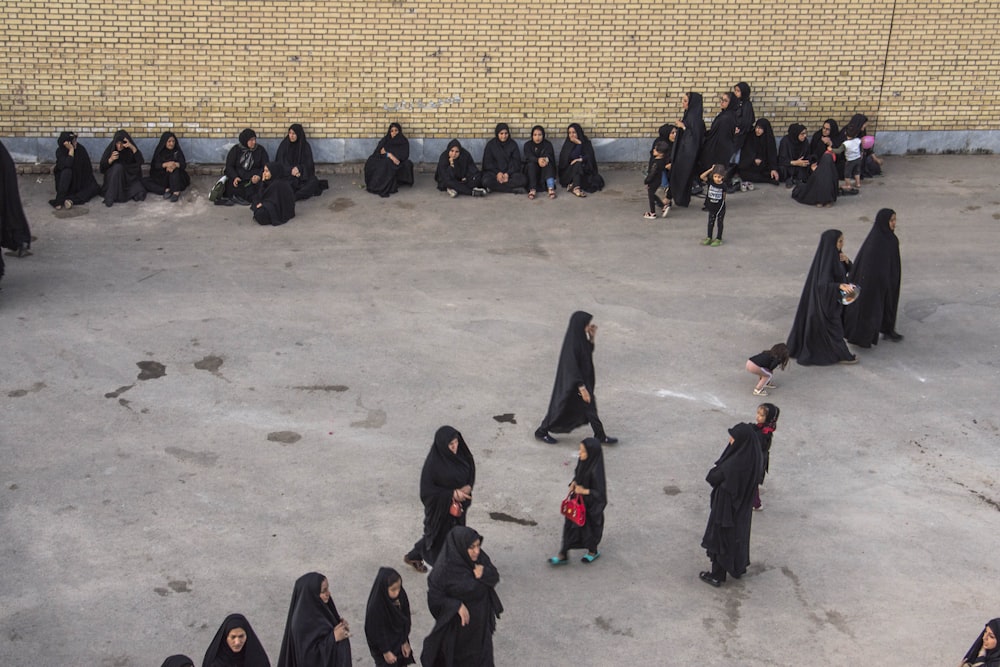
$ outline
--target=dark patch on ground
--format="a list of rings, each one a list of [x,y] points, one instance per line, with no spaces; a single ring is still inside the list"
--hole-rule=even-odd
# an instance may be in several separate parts
[[[296,432],[290,431],[279,431],[275,432],[272,432],[267,435],[267,440],[273,442],[278,442],[284,444],[292,444],[300,440],[302,436]]]
[[[208,466],[214,465],[218,459],[218,455],[211,452],[197,452],[176,447],[167,447],[164,451],[181,461],[188,462],[192,462],[199,465]]]
[[[334,200],[328,207],[329,210],[336,212],[345,210],[354,206],[355,202],[351,199],[342,197]]]
[[[42,382],[34,382],[32,386],[26,389],[16,389],[7,393],[8,397],[16,398],[17,397],[23,397],[30,393],[36,393],[42,389],[46,388],[46,384]]]
[[[634,637],[631,628],[623,629],[615,628],[612,623],[612,619],[606,619],[601,616],[595,617],[595,623],[598,628],[610,634],[618,636]]]
[[[294,386],[293,389],[311,392],[315,391],[332,392],[344,392],[348,390],[348,386],[344,385],[305,385],[301,386]]]
[[[118,398],[121,394],[129,390],[136,385],[132,384],[131,385],[123,386],[112,392],[105,393],[103,397],[110,399],[114,398]]]
[[[214,374],[218,375],[219,368],[224,364],[223,359],[219,357],[210,355],[204,357],[200,360],[194,363],[194,368],[201,370],[206,370]]]
[[[534,526],[538,525],[536,521],[533,520],[520,518],[512,516],[503,512],[490,512],[489,514],[490,518],[496,521],[508,522],[526,526]]]
[[[126,408],[127,409],[132,410],[130,406],[130,401],[127,400],[123,398],[119,398],[118,401],[119,405]]]
[[[53,213],[54,217],[61,219],[68,219],[86,215],[89,211],[86,207],[75,206],[69,209],[64,209],[54,210]]]
[[[397,201],[393,204],[398,208],[406,210],[412,210],[416,208],[416,206],[414,203],[402,201]]]
[[[142,380],[157,379],[165,375],[165,366],[157,361],[142,361],[136,362],[136,366],[141,370],[136,379]]]
[[[971,205],[964,207],[962,210],[967,212],[979,210],[982,207],[978,205]]]
[[[670,496],[675,496],[680,494],[681,490],[678,486],[668,485],[663,488],[664,494]]]
[[[174,591],[174,592],[183,593],[191,592],[190,585],[192,582],[189,580],[172,580],[168,582],[168,587]]]
[[[494,420],[500,423],[506,423],[517,424],[514,413],[504,413],[502,414],[493,416]]]

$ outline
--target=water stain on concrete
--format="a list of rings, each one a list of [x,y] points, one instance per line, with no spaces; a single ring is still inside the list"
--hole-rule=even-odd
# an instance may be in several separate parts
[[[349,423],[352,428],[369,428],[374,429],[381,428],[386,422],[387,416],[384,410],[378,409],[368,409],[362,404],[360,396],[356,402],[357,406],[367,411],[367,415],[365,419]]]
[[[70,513],[76,511],[77,507],[73,505],[66,505],[55,510],[55,515],[62,515]]]
[[[73,218],[85,215],[90,211],[86,207],[75,206],[69,209],[53,210],[53,216],[59,219],[66,219]]]
[[[633,632],[631,628],[622,629],[614,627],[613,623],[613,619],[605,619],[602,615],[595,618],[595,625],[603,631],[612,635],[634,638]]]
[[[549,252],[541,246],[537,245],[526,245],[502,248],[492,248],[487,251],[491,254],[502,256],[518,256],[522,255],[543,258],[550,258]]]
[[[970,205],[963,208],[962,211],[967,212],[975,211],[980,209],[982,207],[978,205]]]
[[[152,379],[157,379],[163,377],[165,374],[165,366],[161,363],[157,361],[142,361],[136,362],[136,366],[140,369],[140,372],[136,378],[142,381]]]
[[[276,442],[284,444],[293,444],[301,439],[302,436],[298,433],[291,431],[279,431],[275,432],[272,432],[267,435],[267,441]]]
[[[120,406],[124,407],[129,410],[132,411],[131,407],[130,406],[130,401],[127,400],[123,398],[119,398],[118,403]]]
[[[336,212],[345,210],[354,206],[355,202],[351,199],[342,197],[334,200],[328,207],[329,210]]]
[[[516,524],[526,526],[534,526],[538,525],[536,521],[530,519],[518,518],[503,512],[490,512],[489,514],[490,518],[496,521],[515,523]]]
[[[675,496],[680,494],[681,490],[678,486],[668,485],[663,488],[664,494],[668,496]]]
[[[222,358],[214,355],[209,355],[204,357],[200,360],[194,363],[194,367],[199,370],[205,370],[219,377],[222,377],[219,371],[224,362]]]
[[[288,261],[284,263],[285,268],[290,268],[293,266],[293,262],[289,261]]]
[[[908,318],[921,322],[926,318],[934,314],[941,303],[932,299],[921,299],[907,302],[904,306],[904,312]]]
[[[217,462],[218,458],[217,454],[210,452],[198,452],[176,447],[167,447],[164,451],[182,462],[189,462],[204,466],[212,466]]]
[[[405,210],[412,210],[416,208],[416,206],[414,203],[402,201],[398,201],[394,202],[395,207]]]
[[[1000,220],[1000,212],[998,212],[992,214],[992,218],[996,220]]]
[[[293,386],[293,389],[298,390],[312,392],[316,391],[331,392],[336,392],[338,393],[347,391],[349,387],[345,385],[303,385],[299,386]]]
[[[129,390],[136,385],[132,384],[131,385],[123,386],[119,387],[117,390],[110,392],[104,394],[104,397],[110,399],[114,398],[118,398],[121,394]]]
[[[36,382],[26,389],[17,389],[10,391],[7,395],[12,398],[23,397],[31,393],[36,393],[47,387],[46,384],[42,382]]]
[[[153,589],[155,593],[156,593],[162,597],[168,596],[170,592],[169,589],[161,587],[157,587]]]
[[[506,423],[517,424],[514,413],[504,413],[502,414],[493,416],[494,420],[500,423]]]
[[[172,580],[168,582],[168,587],[175,592],[180,593],[184,593],[191,592],[190,584],[193,583],[189,580]]]

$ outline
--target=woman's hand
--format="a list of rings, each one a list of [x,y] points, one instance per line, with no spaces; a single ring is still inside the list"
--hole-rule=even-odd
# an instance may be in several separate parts
[[[390,651],[386,651],[388,652],[383,653],[383,660],[388,664],[395,664],[397,661],[395,654]]]
[[[400,165],[400,160],[395,157],[392,153],[386,153],[387,157],[396,165]]]
[[[119,157],[120,156],[119,151],[116,150],[111,153],[108,160],[109,164],[110,164],[116,161]]]
[[[591,404],[591,397],[588,390],[584,385],[579,388],[579,394],[583,401],[587,404]]]
[[[484,571],[484,566],[480,564],[476,564],[473,569],[473,573],[476,579],[481,579]]]
[[[571,161],[570,163],[571,165],[574,164],[581,162],[583,162],[583,158],[578,158],[576,159]]]
[[[461,626],[463,627],[468,625],[470,620],[470,615],[467,607],[462,603],[459,608],[458,613],[461,620]]]
[[[407,641],[401,646],[401,651],[404,657],[409,657],[412,653],[411,647]]]
[[[291,175],[297,178],[301,176],[301,172],[297,166],[293,166],[291,169]]]
[[[467,485],[453,491],[453,501],[462,502],[472,499],[471,491],[471,487]]]
[[[682,120],[678,119],[675,123],[675,126],[685,131],[686,127],[686,126]]]
[[[348,625],[345,620],[341,620],[341,622],[335,627],[333,632],[335,641],[339,642],[350,637],[350,633]]]
[[[854,293],[854,289],[852,285],[843,283],[839,287],[841,291],[843,291],[846,295],[850,295]]]
[[[541,157],[539,158],[538,159],[538,164],[540,167],[544,167],[548,165],[550,160],[546,157]]]
[[[251,183],[256,184],[260,182],[261,180],[261,176],[257,175],[253,175],[251,178]]]

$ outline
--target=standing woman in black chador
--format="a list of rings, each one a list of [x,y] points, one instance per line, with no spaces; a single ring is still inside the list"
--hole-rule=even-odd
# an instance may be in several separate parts
[[[514,192],[523,191],[527,180],[523,172],[523,163],[520,150],[516,142],[511,137],[509,126],[505,123],[500,123],[495,126],[494,138],[488,141],[484,148],[482,164],[482,185],[490,191],[503,192]]]
[[[601,553],[598,548],[603,536],[604,522],[604,513],[607,503],[607,491],[602,447],[599,441],[594,438],[587,438],[579,444],[579,459],[572,480],[569,485],[570,492],[582,495],[585,508],[585,523],[581,527],[568,518],[564,519],[561,545],[558,554],[548,559],[551,565],[562,565],[568,563],[568,552],[572,549],[586,549],[587,553],[580,560],[585,563],[591,563],[600,557]]]
[[[296,123],[291,125],[278,147],[274,162],[280,163],[289,176],[285,178],[293,188],[295,200],[303,200],[313,196],[317,196],[328,187],[328,182],[317,178],[315,170],[315,163],[311,147],[307,140],[305,131],[301,124]]]
[[[828,151],[823,153],[819,160],[808,168],[810,172],[806,181],[797,183],[792,191],[792,198],[799,203],[821,207],[830,207],[837,201],[839,189],[837,178],[836,161],[834,153]]]
[[[454,526],[465,526],[467,509],[471,506],[476,470],[474,458],[459,431],[446,425],[438,429],[424,463],[420,480],[420,498],[424,508],[424,520],[423,535],[403,558],[404,562],[420,573],[428,572],[425,563],[435,565],[447,535]]]
[[[753,183],[770,183],[777,186],[779,179],[776,142],[770,122],[765,118],[760,118],[755,123],[751,132],[745,139],[741,149],[737,170],[742,181]]]
[[[732,93],[726,92],[720,96],[719,106],[720,110],[713,120],[705,136],[699,160],[698,174],[716,165],[726,170],[736,149],[736,141],[737,115],[733,101],[735,97]]]
[[[259,639],[246,618],[241,614],[232,614],[226,617],[206,651],[202,667],[270,667],[270,661]]]
[[[557,163],[554,148],[551,142],[545,138],[545,129],[540,125],[535,125],[531,131],[531,138],[524,143],[523,150],[525,165],[525,174],[527,178],[528,198],[533,200],[539,190],[547,190],[549,199],[556,199],[556,167]]]
[[[399,184],[414,185],[414,172],[413,165],[409,158],[409,143],[399,123],[393,122],[389,127],[386,134],[378,143],[375,149],[366,162],[364,169],[364,178],[367,191],[386,198],[397,192]]]
[[[422,667],[494,667],[493,640],[497,620],[504,609],[494,587],[500,580],[498,571],[487,554],[481,550],[482,538],[473,528],[458,525],[448,535],[438,564],[428,578],[428,607],[435,620],[435,625],[425,640],[420,658]]]
[[[732,91],[734,98],[731,103],[735,110],[737,125],[735,132],[735,143],[736,153],[733,160],[734,164],[739,162],[739,154],[747,138],[750,137],[755,125],[756,118],[751,96],[750,86],[745,82],[739,82],[734,86]]]
[[[701,93],[689,92],[682,96],[683,117],[675,123],[680,133],[674,144],[674,152],[671,160],[669,199],[679,206],[688,207],[691,197],[691,188],[697,174],[695,170],[705,133],[705,126],[703,116],[703,102]]]
[[[593,429],[595,439],[604,444],[613,444],[618,442],[617,438],[607,436],[597,411],[595,388],[595,370],[593,360],[594,343],[597,327],[592,321],[592,315],[579,310],[571,316],[561,349],[554,385],[547,414],[535,432],[535,438],[552,445],[558,441],[548,432],[567,433],[589,422]]]
[[[987,623],[983,631],[970,648],[959,667],[1000,667],[1000,647],[998,647],[998,635],[1000,635],[1000,618],[994,618]]]
[[[365,628],[367,643],[376,667],[399,666],[415,664],[409,637],[411,626],[411,615],[410,604],[399,573],[392,568],[380,567],[369,595],[366,609]]]
[[[879,210],[872,228],[859,250],[850,273],[851,281],[863,288],[856,302],[844,312],[844,323],[847,341],[866,349],[877,344],[880,332],[887,339],[898,343],[904,337],[895,330],[901,283],[901,265],[898,239],[894,232],[896,225],[896,212],[886,208]]]
[[[340,616],[330,595],[329,582],[325,576],[315,571],[302,576],[295,582],[278,660],[277,667],[350,667],[352,663],[350,640],[351,633],[347,622]]]
[[[286,167],[279,163],[275,162],[263,166],[261,185],[251,204],[254,220],[261,225],[279,226],[284,224],[295,216],[295,196]]]
[[[848,349],[844,339],[842,294],[853,294],[853,288],[847,281],[847,274],[851,267],[850,261],[842,251],[844,239],[840,230],[831,229],[823,232],[805,282],[793,324],[787,340],[789,356],[796,359],[800,365],[831,365],[835,363],[856,363],[857,359]]]
[[[163,132],[151,158],[149,177],[143,180],[144,187],[151,193],[159,194],[173,202],[178,202],[181,192],[189,186],[191,178],[186,171],[186,159],[177,137],[173,132]]]
[[[264,165],[269,161],[266,149],[257,143],[257,136],[254,130],[247,128],[240,133],[238,144],[232,147],[227,155],[224,171],[226,178],[224,193],[215,203],[222,205],[249,205],[260,189]]]
[[[560,183],[578,197],[585,197],[587,193],[599,192],[604,186],[604,180],[599,171],[593,146],[578,123],[571,123],[567,129],[567,136],[561,148],[558,163],[558,172]]]
[[[727,574],[739,579],[744,574],[750,562],[749,551],[753,502],[763,471],[763,455],[756,431],[749,423],[739,423],[729,430],[729,443],[706,477],[706,481],[712,486],[709,518],[701,545],[711,560],[712,567],[711,571],[702,571],[699,576],[701,580],[715,587],[721,586],[727,580]]]
[[[55,199],[49,201],[50,205],[57,209],[69,208],[73,205],[84,204],[100,193],[100,187],[95,178],[89,154],[83,145],[78,143],[78,134],[64,130],[57,139],[56,160],[54,170],[56,193]]]
[[[0,248],[6,248],[15,252],[19,257],[25,255],[30,247],[30,229],[21,202],[15,164],[5,146],[0,141]],[[2,257],[0,257],[0,279],[3,275],[4,269]]]
[[[143,155],[126,130],[119,130],[108,144],[100,161],[99,168],[104,175],[104,183],[102,189],[105,205],[110,208],[115,202],[142,201],[146,196],[146,190],[142,181],[142,173]]]

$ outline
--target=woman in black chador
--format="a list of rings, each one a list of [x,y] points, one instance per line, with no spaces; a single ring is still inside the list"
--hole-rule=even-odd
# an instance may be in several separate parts
[[[399,573],[392,568],[380,567],[369,595],[366,609],[365,628],[367,643],[376,667],[386,667],[390,665],[403,666],[415,663],[409,640],[409,635],[411,628],[411,613],[410,604]]]
[[[856,357],[850,353],[844,340],[842,293],[852,293],[851,285],[847,283],[847,274],[851,267],[849,259],[842,253],[843,235],[839,230],[831,229],[823,232],[805,282],[796,314],[787,342],[790,357],[796,358],[800,365],[830,365],[836,363],[856,363]]]
[[[726,92],[720,96],[720,111],[713,120],[710,127],[706,133],[699,159],[698,171],[700,173],[717,165],[724,169],[728,169],[729,162],[736,150],[736,136],[737,120],[735,97],[732,93]]]
[[[522,191],[525,187],[527,179],[523,172],[523,163],[520,150],[517,144],[511,137],[509,127],[506,123],[500,123],[495,126],[494,138],[488,141],[484,149],[482,164],[482,185],[489,190],[499,192],[513,192]]]
[[[202,667],[270,667],[270,661],[259,639],[246,618],[241,614],[230,614],[223,622],[205,653]]]
[[[701,543],[712,563],[712,570],[699,573],[701,580],[717,588],[727,580],[727,574],[739,579],[744,574],[750,562],[749,545],[751,531],[752,509],[757,486],[763,475],[763,455],[756,431],[749,423],[739,423],[729,430],[729,443],[706,477],[706,481],[712,486],[709,517],[705,533]]]
[[[689,205],[691,196],[691,187],[694,182],[696,173],[695,168],[705,134],[705,127],[703,115],[703,101],[701,93],[689,92],[682,96],[683,118],[676,122],[679,135],[674,144],[674,152],[671,160],[670,181],[668,200],[672,199],[674,203],[685,208]]]
[[[811,172],[806,181],[798,183],[792,191],[792,198],[802,204],[813,205],[820,207],[827,207],[836,202],[839,192],[834,153],[827,151],[820,157],[818,162],[811,167]]]
[[[756,121],[751,132],[745,139],[740,154],[740,158],[737,169],[742,181],[761,183],[769,182],[777,186],[779,179],[777,157],[777,151],[773,131],[769,121],[765,118],[761,118]]]
[[[190,177],[186,171],[186,159],[177,137],[173,132],[163,132],[151,158],[149,177],[143,180],[144,187],[151,193],[158,194],[173,202],[178,202],[181,192],[190,185]]]
[[[879,333],[891,341],[898,342],[904,337],[895,330],[901,282],[901,266],[898,239],[894,232],[896,225],[896,212],[886,208],[879,211],[869,234],[856,255],[850,274],[852,282],[862,287],[858,300],[844,312],[844,323],[847,341],[866,349],[877,344]]]
[[[460,194],[471,196],[481,196],[487,193],[481,186],[482,175],[469,151],[462,146],[458,139],[452,139],[439,157],[435,175],[438,191],[447,191],[450,196],[454,197]]]
[[[998,646],[998,636],[1000,636],[1000,618],[994,618],[987,623],[984,629],[964,657],[960,667],[1000,667],[1000,646]]]
[[[366,191],[386,198],[397,192],[399,184],[414,185],[414,169],[409,157],[409,143],[399,123],[393,122],[389,127],[386,134],[378,143],[375,149],[366,162],[364,169]]]
[[[25,255],[30,245],[30,229],[22,205],[20,197],[15,164],[5,146],[0,141],[0,248],[6,248],[15,252],[19,257]],[[0,279],[4,272],[4,263],[0,256]]]
[[[274,162],[280,163],[288,175],[284,178],[292,187],[296,201],[319,195],[328,188],[328,182],[317,178],[315,170],[315,164],[311,147],[307,140],[305,131],[301,124],[296,123],[290,126],[285,137],[279,145]]]
[[[119,130],[105,149],[98,168],[105,175],[102,190],[105,205],[110,208],[115,202],[142,201],[146,196],[146,190],[142,181],[142,172],[143,156],[129,134],[124,130]]]
[[[560,183],[578,197],[585,197],[587,193],[599,192],[604,186],[604,180],[599,171],[592,143],[578,123],[573,123],[568,126],[566,139],[561,148],[558,163],[558,174]]]
[[[456,525],[465,525],[467,511],[471,504],[476,471],[474,458],[460,432],[448,425],[439,428],[435,434],[433,443],[424,463],[420,480],[420,497],[424,507],[424,520],[423,535],[415,544],[412,550],[404,556],[404,562],[422,574],[427,571],[424,561],[434,566],[449,531]]]
[[[481,550],[482,538],[474,529],[458,525],[448,535],[438,564],[428,578],[428,607],[435,620],[435,625],[425,640],[420,658],[422,667],[494,667],[493,639],[497,621],[504,609],[495,590],[500,576],[487,553]]]
[[[57,140],[56,159],[54,170],[56,193],[55,199],[49,201],[50,205],[57,209],[69,208],[73,205],[84,204],[100,193],[100,187],[95,178],[89,154],[83,145],[78,143],[77,133],[63,131]]]
[[[251,204],[254,219],[258,224],[277,226],[284,224],[295,216],[295,196],[292,185],[288,181],[288,173],[284,165],[274,162],[264,166],[260,188]]]
[[[580,560],[585,563],[591,563],[600,557],[599,545],[603,536],[604,522],[604,513],[607,503],[607,492],[602,448],[600,442],[594,438],[587,438],[579,445],[579,458],[569,490],[582,496],[585,508],[585,523],[581,527],[567,517],[564,521],[561,546],[557,555],[549,559],[550,565],[562,565],[568,563],[568,552],[572,549],[586,549],[587,553]]]
[[[548,432],[567,433],[589,422],[594,431],[594,437],[603,444],[615,444],[618,438],[608,437],[598,416],[595,393],[595,371],[593,361],[594,342],[597,326],[592,323],[592,317],[589,313],[578,311],[571,316],[561,349],[554,385],[547,414],[535,432],[536,439],[551,444],[558,442]]]
[[[804,125],[794,123],[789,126],[787,133],[781,140],[778,146],[778,168],[780,179],[786,183],[786,187],[791,188],[805,181],[809,178],[810,161],[809,156],[810,149],[807,140],[807,131]]]
[[[264,165],[269,161],[266,149],[257,143],[257,136],[254,130],[247,128],[240,133],[238,145],[232,147],[227,155],[224,171],[226,179],[223,197],[216,200],[216,204],[225,205],[231,203],[248,206],[260,189]]]
[[[339,614],[331,597],[328,579],[315,571],[304,575],[295,582],[278,660],[277,667],[350,667],[352,663],[349,625]]]
[[[524,143],[523,150],[525,165],[525,173],[527,180],[528,195],[529,199],[534,199],[539,190],[547,190],[549,199],[556,199],[556,159],[553,144],[545,138],[545,129],[540,125],[535,125],[531,131],[531,138]]]

